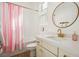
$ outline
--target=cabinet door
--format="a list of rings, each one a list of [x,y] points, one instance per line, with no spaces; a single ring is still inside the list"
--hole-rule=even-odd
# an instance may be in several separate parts
[[[71,57],[71,54],[67,53],[68,52],[62,51],[64,50],[59,48],[59,57]]]
[[[57,57],[45,49],[39,46],[37,46],[36,53],[37,57]]]
[[[47,50],[43,48],[42,49],[42,57],[56,57],[56,56],[52,54],[52,53]]]
[[[42,45],[43,47],[50,51],[57,56],[58,55],[57,52],[57,47],[54,46],[49,43],[48,43],[44,41],[43,40]]]

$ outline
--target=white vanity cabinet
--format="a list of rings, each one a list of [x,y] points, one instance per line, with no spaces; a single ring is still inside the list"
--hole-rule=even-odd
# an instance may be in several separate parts
[[[44,57],[42,56],[49,57],[79,57],[79,46],[76,45],[79,45],[79,43],[77,42],[76,42],[69,40],[61,40],[60,37],[58,41],[49,39],[47,38],[41,37],[43,36],[38,36],[37,39],[37,43],[38,41],[36,50],[37,56],[39,56]],[[58,39],[58,38],[57,37],[57,39]],[[70,45],[69,46],[69,44],[70,44]]]
[[[38,41],[36,49],[36,56],[39,57],[57,57],[57,48],[52,46],[46,42],[41,40],[42,39],[38,39]]]
[[[37,43],[36,52],[36,56],[39,57],[71,57],[71,54],[70,54],[64,50],[58,47],[56,47],[49,43],[45,41],[41,38],[37,38]]]

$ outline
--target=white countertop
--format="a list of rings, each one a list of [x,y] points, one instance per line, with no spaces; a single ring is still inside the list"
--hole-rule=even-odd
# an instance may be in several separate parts
[[[72,38],[62,38],[56,37],[51,39],[46,37],[45,35],[39,35],[36,37],[40,38],[48,43],[50,43],[50,44],[60,48],[69,53],[74,57],[75,56],[79,56],[79,38],[78,41],[73,41]]]

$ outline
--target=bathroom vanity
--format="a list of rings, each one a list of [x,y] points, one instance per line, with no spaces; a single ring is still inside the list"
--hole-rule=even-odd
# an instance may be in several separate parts
[[[37,43],[38,41],[36,51],[37,55],[36,53],[37,57],[74,57],[79,56],[79,46],[78,48],[79,44],[79,41],[72,41],[71,38],[62,38],[58,37],[46,36],[41,35],[37,36]]]

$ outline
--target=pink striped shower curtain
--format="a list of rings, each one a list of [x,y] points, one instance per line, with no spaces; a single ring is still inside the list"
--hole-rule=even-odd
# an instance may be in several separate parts
[[[11,3],[2,3],[2,14],[1,12],[2,16],[2,25],[1,23],[2,27],[1,25],[2,29],[3,45],[3,48],[4,52],[13,52],[18,49],[22,49],[24,46],[23,32],[23,8],[19,6],[17,6]]]

